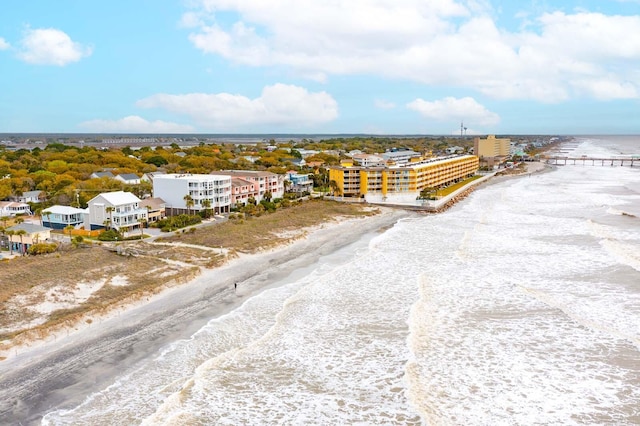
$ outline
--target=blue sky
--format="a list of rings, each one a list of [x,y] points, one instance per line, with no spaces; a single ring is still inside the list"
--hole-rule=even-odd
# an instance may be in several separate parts
[[[0,14],[0,132],[140,133],[360,133],[383,134],[458,134],[463,120],[469,134],[636,134],[640,133],[640,0],[505,1],[487,0],[322,0],[121,0],[99,1],[73,0],[5,1]]]

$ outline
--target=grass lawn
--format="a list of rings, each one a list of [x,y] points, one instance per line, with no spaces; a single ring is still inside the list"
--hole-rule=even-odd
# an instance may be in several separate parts
[[[438,190],[436,194],[437,194],[438,197],[442,197],[447,196],[471,182],[481,178],[482,176],[477,175],[470,178],[450,186],[443,189]]]

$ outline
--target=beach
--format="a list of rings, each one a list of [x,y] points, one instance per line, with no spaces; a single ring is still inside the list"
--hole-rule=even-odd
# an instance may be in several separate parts
[[[640,177],[632,168],[552,167],[535,162],[523,175],[494,177],[471,192],[457,194],[457,202],[441,214],[426,214],[383,208],[381,215],[326,225],[293,244],[235,260],[196,279],[90,325],[57,342],[31,348],[4,362],[0,396],[3,418],[33,424],[57,425],[312,424],[603,424],[637,424],[640,387],[638,270]],[[576,154],[599,152],[603,142],[587,140],[576,143]]]
[[[383,208],[379,215],[328,223],[306,230],[307,236],[285,246],[250,255],[243,254],[219,268],[208,269],[188,283],[169,288],[160,293],[117,309],[95,319],[90,323],[76,324],[73,328],[60,330],[46,338],[8,351],[0,366],[0,417],[12,423],[18,422],[38,424],[43,413],[52,407],[81,402],[87,392],[95,389],[121,372],[121,364],[130,365],[147,356],[177,338],[186,338],[204,325],[209,319],[225,315],[242,305],[248,299],[278,283],[292,272],[311,265],[320,258],[356,241],[364,235],[378,232],[411,214],[402,210]]]

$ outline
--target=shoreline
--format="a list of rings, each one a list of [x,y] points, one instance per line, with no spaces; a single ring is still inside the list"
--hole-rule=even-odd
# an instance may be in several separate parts
[[[217,268],[205,269],[196,277],[185,283],[164,289],[159,293],[139,301],[118,307],[91,323],[77,324],[72,330],[61,330],[45,339],[19,348],[11,348],[6,359],[0,363],[0,418],[18,422],[37,423],[44,413],[54,407],[59,408],[80,403],[88,393],[94,391],[122,372],[121,365],[131,366],[176,339],[188,338],[210,320],[230,312],[252,297],[269,288],[276,286],[291,273],[314,264],[322,257],[390,227],[402,218],[411,217],[411,212],[381,207],[381,213],[374,216],[328,223],[307,229],[306,236],[288,244],[256,254],[242,255]],[[238,290],[234,292],[234,283],[238,283]]]
[[[69,328],[59,330],[44,339],[10,349],[3,354],[7,357],[0,364],[0,417],[30,424],[38,422],[41,415],[53,408],[60,408],[80,403],[87,394],[100,388],[122,372],[121,365],[130,366],[156,352],[165,345],[178,339],[187,338],[211,320],[234,310],[251,297],[275,286],[293,272],[312,265],[323,256],[349,246],[370,234],[383,232],[403,218],[416,216],[419,212],[397,207],[375,205],[382,211],[378,215],[328,223],[300,230],[305,236],[287,244],[255,254],[243,254],[216,268],[201,268],[197,276],[182,283],[163,288],[160,292],[142,299],[116,306],[90,323],[78,323]],[[437,211],[429,214],[442,213],[465,198],[481,185],[465,187],[455,194]],[[526,175],[527,171],[517,175],[491,177],[483,181],[484,184]],[[539,162],[539,168],[529,173],[551,170],[547,165]],[[238,290],[233,289],[237,282]]]

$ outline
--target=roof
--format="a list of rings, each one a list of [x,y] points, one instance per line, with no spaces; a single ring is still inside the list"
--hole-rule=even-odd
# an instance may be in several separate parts
[[[212,174],[219,175],[231,176],[240,177],[246,176],[247,177],[270,177],[277,176],[276,174],[271,172],[265,171],[238,170],[220,170],[212,172]]]
[[[144,199],[139,202],[139,206],[142,208],[146,208],[148,206],[152,208],[153,209],[160,209],[163,207],[165,207],[166,203],[162,198],[156,197],[154,198],[148,198]]]
[[[141,178],[137,175],[133,173],[130,173],[126,174],[121,174],[117,176],[125,180],[137,180]]]
[[[232,177],[232,187],[245,186],[252,185],[256,184],[254,182],[250,181],[237,177]]]
[[[22,208],[27,207],[28,209],[29,205],[28,204],[21,202],[4,201],[0,201],[0,207],[24,207]]]
[[[90,202],[94,200],[99,197],[101,197],[105,200],[112,205],[120,205],[134,203],[138,203],[141,201],[138,197],[133,194],[129,192],[119,191],[112,192],[102,193],[90,200]]]
[[[7,228],[7,230],[14,231],[25,230],[28,234],[32,234],[41,232],[50,231],[50,229],[44,227],[37,224],[23,222],[23,223],[18,224],[11,227]]]
[[[116,177],[109,171],[105,171],[101,172],[95,172],[91,174],[93,175],[100,178],[104,177],[108,177],[112,178]]]
[[[54,205],[43,210],[41,213],[44,216],[46,216],[46,212],[50,212],[52,214],[64,214],[68,215],[80,213],[86,213],[86,210],[72,207],[68,206],[58,205]]]
[[[44,191],[39,190],[35,190],[33,191],[28,191],[23,193],[22,196],[26,198],[27,197],[37,197]]]

